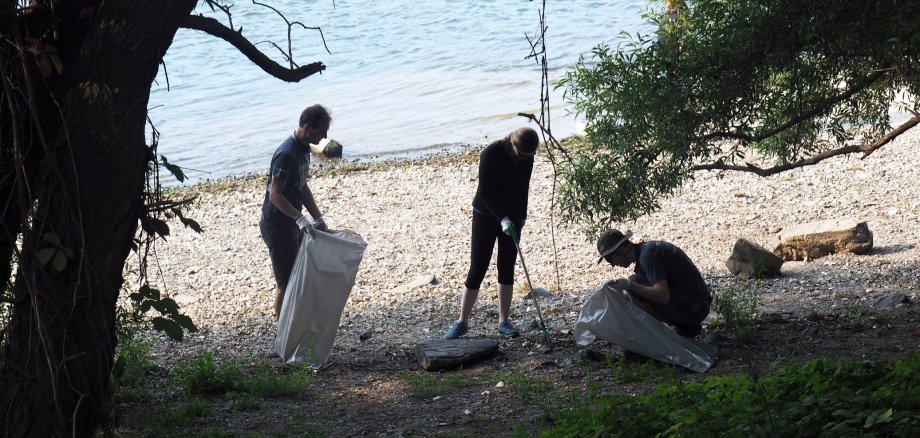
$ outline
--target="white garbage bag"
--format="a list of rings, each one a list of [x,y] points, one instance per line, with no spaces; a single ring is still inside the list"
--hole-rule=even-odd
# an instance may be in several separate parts
[[[356,275],[367,244],[361,236],[351,231],[343,230],[326,232],[316,231],[315,236],[305,235],[300,247],[285,294],[278,322],[278,329],[274,342],[274,351],[288,363],[295,364],[306,362],[317,368],[322,367],[326,362],[336,335],[342,313],[355,281]]]
[[[718,349],[714,346],[680,336],[670,328],[630,302],[623,292],[612,287],[612,282],[607,282],[597,288],[593,294],[583,306],[575,330],[576,342],[580,345],[586,345],[599,338],[617,345],[622,348],[662,362],[675,364],[700,373],[706,372],[713,364],[717,357]]]

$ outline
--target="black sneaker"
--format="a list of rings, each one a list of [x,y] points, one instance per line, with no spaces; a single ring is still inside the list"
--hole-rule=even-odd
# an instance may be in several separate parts
[[[677,333],[681,336],[692,339],[696,337],[702,330],[702,325],[698,323],[696,324],[675,324],[675,328]]]

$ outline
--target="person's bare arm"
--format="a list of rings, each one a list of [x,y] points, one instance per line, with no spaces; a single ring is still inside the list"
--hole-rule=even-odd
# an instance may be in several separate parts
[[[669,287],[666,280],[662,280],[652,286],[648,286],[631,281],[626,289],[627,291],[641,296],[653,302],[665,305],[670,304],[670,296]]]
[[[305,185],[305,207],[306,209],[314,219],[319,219],[322,215],[316,204],[315,199],[309,186],[310,185]]]
[[[269,197],[272,203],[284,214],[294,220],[298,219],[302,216],[301,212],[292,205],[282,193],[287,182],[286,178],[273,177],[269,193]]]

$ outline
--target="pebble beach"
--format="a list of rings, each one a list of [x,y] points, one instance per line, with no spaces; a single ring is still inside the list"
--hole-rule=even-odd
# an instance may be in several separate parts
[[[762,311],[798,314],[864,304],[893,293],[904,293],[916,300],[920,287],[920,195],[916,183],[920,178],[916,153],[920,144],[920,131],[913,129],[864,160],[855,155],[833,158],[820,164],[764,178],[752,174],[701,172],[674,196],[661,200],[661,210],[615,227],[634,231],[633,240],[667,240],[679,246],[696,262],[715,295],[735,282],[724,265],[736,240],[743,236],[772,250],[783,227],[819,220],[852,217],[867,223],[874,236],[874,248],[867,255],[838,254],[806,262],[785,262],[781,277],[758,281]],[[364,350],[409,350],[420,340],[439,338],[457,315],[468,263],[471,201],[477,185],[478,149],[406,161],[319,167],[309,183],[330,228],[353,230],[369,243],[342,318],[332,357],[343,354],[359,358]],[[259,361],[269,357],[276,328],[270,312],[274,285],[267,250],[259,235],[258,223],[264,188],[263,175],[251,175],[179,188],[179,194],[198,197],[188,214],[205,229],[200,235],[174,222],[167,240],[158,243],[151,259],[151,284],[175,300],[200,329],[178,344],[156,333],[148,333],[154,358],[166,365],[187,359],[200,349]],[[538,155],[531,184],[529,217],[520,241],[533,285],[550,291],[540,302],[550,332],[571,334],[582,303],[603,281],[629,275],[630,271],[596,263],[596,248],[579,229],[560,222],[552,210],[553,169],[546,158]],[[496,274],[492,263],[472,317],[469,337],[493,337],[497,320]],[[535,316],[522,269],[517,267],[512,317],[524,330]],[[138,288],[129,273],[126,289]]]

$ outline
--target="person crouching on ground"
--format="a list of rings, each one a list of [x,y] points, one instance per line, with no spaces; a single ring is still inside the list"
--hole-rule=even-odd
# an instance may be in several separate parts
[[[540,141],[538,134],[532,128],[519,128],[506,137],[487,146],[480,155],[478,187],[472,204],[473,208],[471,231],[471,260],[461,304],[460,315],[444,335],[444,339],[456,339],[468,332],[468,322],[497,240],[498,246],[497,262],[498,282],[499,317],[498,334],[514,338],[520,334],[509,318],[513,292],[514,270],[517,254],[516,246],[509,234],[511,224],[519,238],[526,218],[530,181],[536,152]]]
[[[307,183],[309,175],[310,155],[310,143],[317,143],[326,137],[331,123],[331,116],[326,108],[317,104],[307,108],[301,113],[298,128],[275,151],[271,160],[259,225],[261,236],[267,246],[276,283],[276,290],[273,307],[273,319],[278,319],[283,301],[285,290],[294,265],[303,233],[312,233],[314,229],[326,231],[326,224]],[[304,207],[313,219],[312,221],[300,212]]]
[[[709,313],[712,297],[710,291],[697,267],[679,247],[664,241],[650,241],[633,244],[629,239],[633,233],[627,231],[625,235],[618,230],[612,229],[602,233],[597,242],[597,248],[600,255],[598,263],[605,259],[610,265],[626,268],[635,263],[635,272],[629,279],[623,278],[618,279],[612,284],[615,289],[625,291],[633,303],[658,320],[675,327],[677,333],[688,338],[692,338],[699,334],[702,328],[701,323]]]

